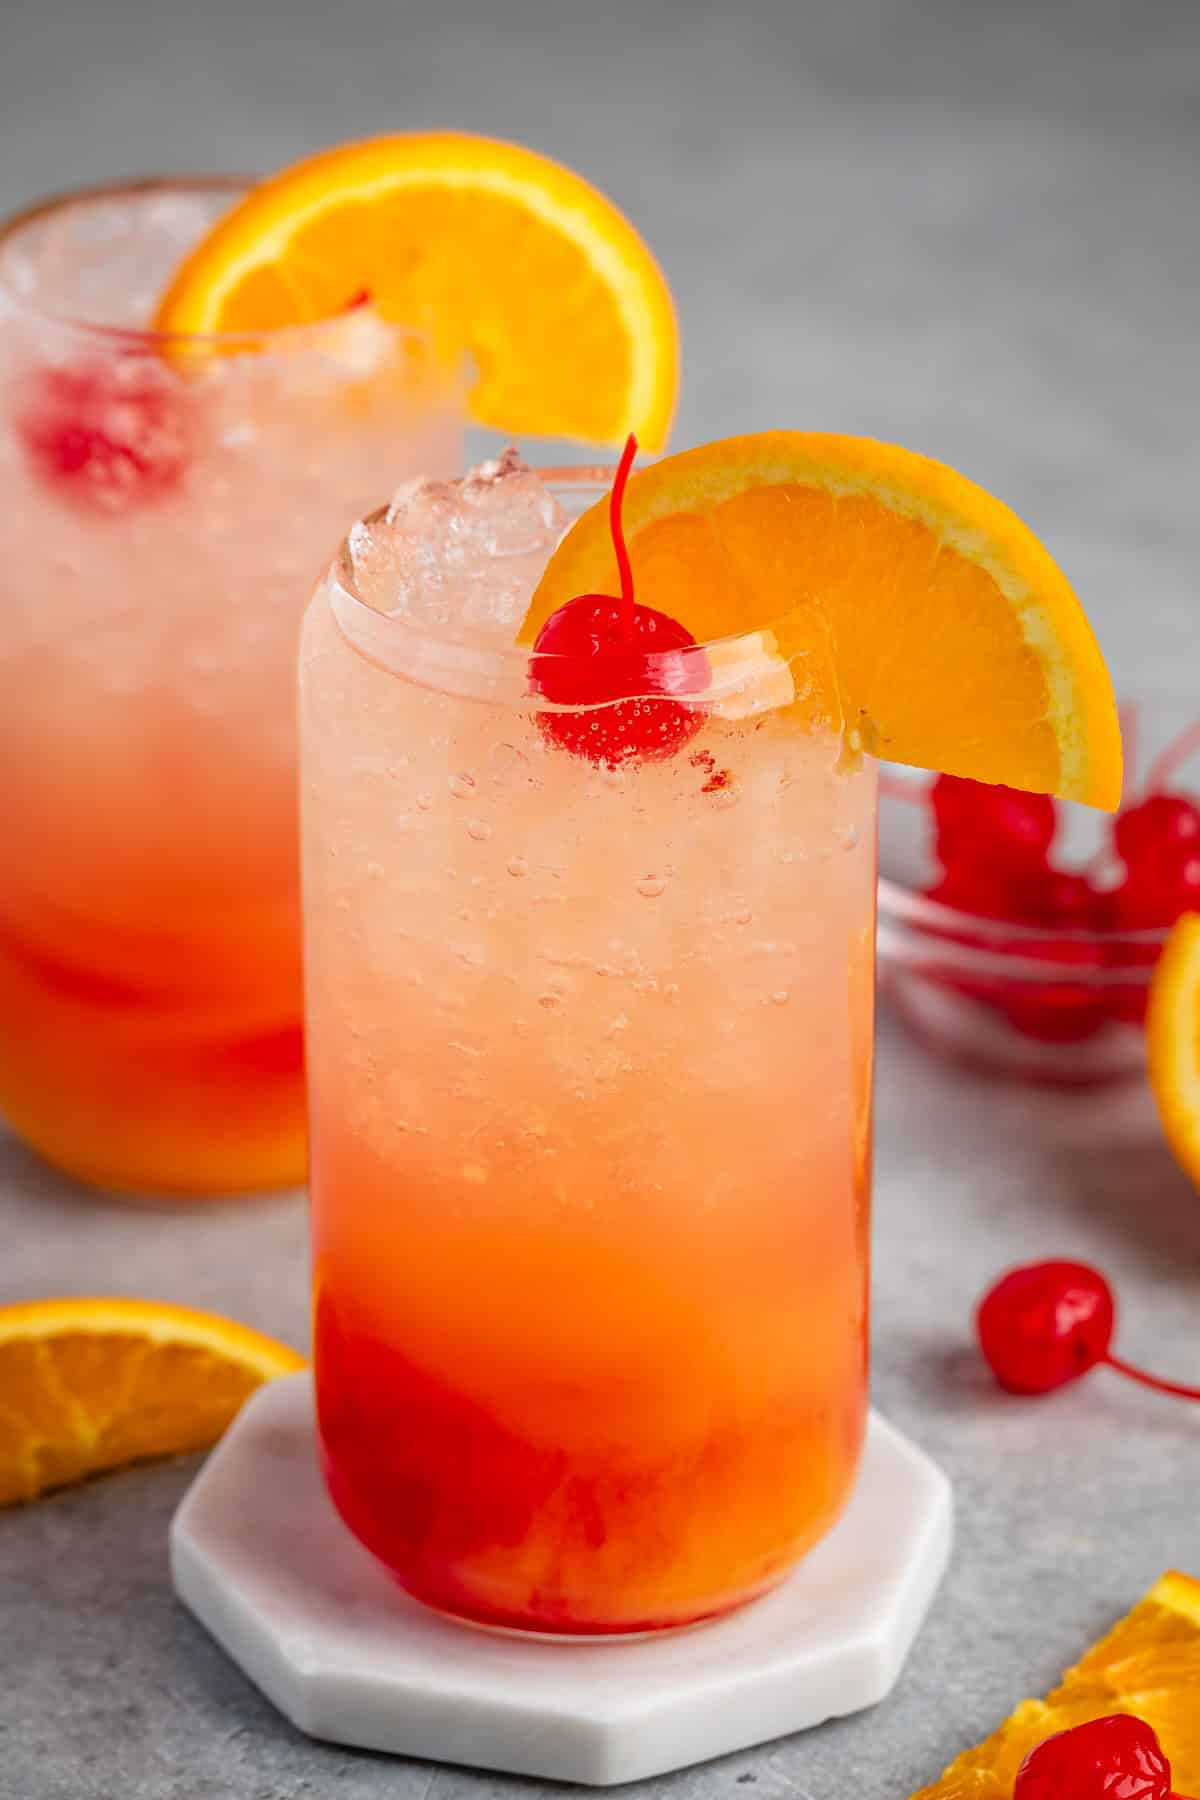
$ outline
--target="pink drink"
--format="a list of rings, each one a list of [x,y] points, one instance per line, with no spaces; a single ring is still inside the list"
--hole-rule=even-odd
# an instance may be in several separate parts
[[[183,180],[75,197],[23,216],[0,237],[0,543],[10,573],[0,643],[0,794],[6,866],[0,897],[0,1106],[18,1131],[53,1161],[85,1179],[118,1188],[202,1192],[283,1184],[303,1177],[305,1153],[301,1052],[293,668],[303,602],[341,530],[401,468],[452,470],[460,454],[459,396],[419,342],[362,310],[320,326],[237,341],[157,338],[143,329],[176,262],[240,192],[233,183]]]
[[[310,607],[302,649],[302,770],[318,1408],[329,1488],[349,1525],[419,1598],[477,1622],[561,1634],[621,1633],[676,1625],[729,1608],[772,1586],[836,1519],[854,1480],[865,1416],[876,784],[871,766],[844,769],[840,739],[783,711],[793,682],[756,636],[719,646],[699,732],[676,756],[612,770],[563,752],[539,729],[516,629],[567,515],[602,492],[584,478],[559,483],[557,504],[528,473],[419,493],[356,530]]]

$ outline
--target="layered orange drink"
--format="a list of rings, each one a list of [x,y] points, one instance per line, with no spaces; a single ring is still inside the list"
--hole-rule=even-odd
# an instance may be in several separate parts
[[[70,198],[16,221],[0,239],[0,527],[9,573],[0,643],[0,792],[7,856],[0,902],[0,1109],[27,1140],[70,1173],[111,1188],[200,1191],[271,1185],[303,1177],[304,1137],[292,672],[304,600],[349,511],[370,504],[386,467],[454,469],[459,459],[461,401],[412,339],[366,310],[308,328],[248,333],[216,349],[203,333],[171,338],[151,328],[156,297],[175,264],[239,196],[233,183],[175,181]]]
[[[305,1170],[294,702],[294,662],[304,604],[346,525],[402,475],[459,469],[467,380],[474,413],[520,428],[619,438],[635,418],[665,431],[674,389],[674,330],[662,280],[630,226],[579,178],[518,147],[420,133],[327,152],[262,184],[179,179],[79,195],[18,218],[0,236],[0,534],[8,574],[0,653],[0,798],[7,861],[0,899],[0,1110],[29,1142],[70,1173],[117,1190],[203,1194],[298,1182]],[[607,275],[587,283],[587,244],[608,246]],[[501,234],[520,250],[504,267],[482,266]],[[619,312],[612,288],[647,298]]]
[[[1105,670],[1069,589],[1012,516],[936,465],[860,441],[777,432],[685,453],[633,475],[620,512],[591,471],[532,473],[506,458],[457,483],[414,485],[355,528],[309,609],[301,652],[302,791],[318,1414],[328,1486],[346,1522],[413,1595],[446,1612],[495,1627],[580,1636],[652,1631],[715,1615],[771,1588],[831,1526],[852,1490],[866,1416],[876,754],[949,761],[1111,802],[1120,759]],[[997,571],[1005,535],[1041,578],[1037,650]],[[969,735],[951,717],[968,682],[981,709]],[[941,672],[915,635],[940,621]],[[926,701],[953,666],[938,714]]]

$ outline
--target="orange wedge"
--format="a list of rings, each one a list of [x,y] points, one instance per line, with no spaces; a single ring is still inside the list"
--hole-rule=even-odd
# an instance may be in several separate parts
[[[156,1301],[83,1297],[41,1300],[0,1308],[0,1505],[30,1499],[42,1492],[139,1460],[203,1448],[216,1441],[251,1391],[263,1382],[304,1367],[304,1359],[284,1345],[225,1318]]]
[[[250,333],[332,317],[365,295],[383,318],[429,331],[445,354],[470,357],[479,373],[471,408],[479,422],[509,431],[615,444],[632,429],[649,449],[666,442],[678,379],[677,333],[670,292],[644,241],[612,204],[577,174],[521,146],[459,133],[416,133],[383,137],[324,151],[259,184],[209,233],[180,266],[160,304],[155,328],[168,333]]]
[[[1200,1186],[1200,914],[1189,913],[1176,920],[1152,977],[1146,1020],[1148,1069],[1151,1087],[1169,1145],[1181,1166]]]
[[[1051,1734],[1116,1713],[1129,1713],[1154,1727],[1171,1765],[1178,1794],[1200,1794],[1200,1581],[1175,1572],[1164,1575],[1139,1605],[1081,1660],[1046,1701],[1025,1700],[995,1734],[957,1759],[938,1782],[920,1791],[912,1800],[1011,1800],[1016,1773],[1028,1752]]]
[[[780,431],[723,440],[664,460],[633,475],[625,494],[624,519],[639,600],[680,620],[699,641],[753,632],[773,635],[786,661],[804,649],[810,681],[824,632],[843,719],[851,735],[879,758],[1116,808],[1122,787],[1120,730],[1109,674],[1081,606],[1050,554],[1009,508],[945,466],[903,449],[856,437]],[[619,591],[605,500],[577,521],[549,562],[519,635],[529,643],[555,608],[578,593]]]

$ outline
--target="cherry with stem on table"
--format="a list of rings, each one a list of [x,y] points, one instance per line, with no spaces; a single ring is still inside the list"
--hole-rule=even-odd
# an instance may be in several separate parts
[[[1188,1401],[1200,1401],[1200,1389],[1146,1372],[1112,1353],[1116,1321],[1116,1300],[1106,1276],[1089,1265],[1065,1260],[1046,1260],[1012,1269],[987,1290],[976,1311],[976,1328],[980,1347],[999,1384],[1012,1393],[1029,1396],[1045,1394],[1072,1383],[1101,1365],[1146,1388]]]

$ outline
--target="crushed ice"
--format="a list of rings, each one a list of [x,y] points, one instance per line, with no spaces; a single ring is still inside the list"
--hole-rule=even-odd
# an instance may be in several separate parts
[[[450,633],[492,631],[510,636],[523,616],[546,561],[564,531],[568,518],[556,499],[513,448],[482,464],[457,482],[417,481],[398,488],[383,516],[354,526],[348,540],[360,598],[378,611]]]

